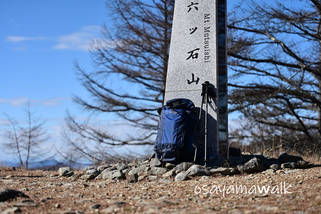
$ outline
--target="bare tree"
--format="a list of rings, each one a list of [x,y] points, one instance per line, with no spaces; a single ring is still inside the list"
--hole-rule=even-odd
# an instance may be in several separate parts
[[[249,0],[243,2],[239,9],[231,16],[228,26],[231,31],[229,43],[230,47],[228,51],[231,76],[230,87],[230,96],[231,111],[239,111],[246,118],[258,123],[273,127],[278,137],[286,130],[292,134],[288,138],[292,145],[309,145],[320,151],[321,127],[321,98],[320,93],[321,77],[320,46],[321,36],[320,32],[321,18],[321,2],[316,0],[296,1],[287,1],[277,0],[266,3]]]
[[[14,118],[5,113],[5,115],[11,128],[6,130],[4,136],[8,141],[3,144],[5,150],[8,150],[12,152],[12,154],[16,154],[19,160],[21,167],[28,169],[30,162],[36,159],[39,161],[43,160],[48,156],[48,152],[45,148],[43,144],[48,141],[50,137],[43,128],[45,122],[38,117],[36,117],[30,108],[30,102],[25,109],[26,119],[25,125],[19,125],[18,121]]]
[[[135,0],[117,0],[105,2],[113,22],[112,26],[103,25],[102,30],[102,38],[93,41],[92,50],[92,58],[95,66],[92,72],[83,70],[78,62],[75,63],[78,78],[91,97],[86,99],[78,95],[74,96],[74,101],[87,112],[94,114],[115,115],[133,127],[141,129],[140,134],[130,135],[125,129],[123,136],[128,135],[126,139],[118,137],[104,129],[95,127],[88,121],[82,123],[68,113],[66,120],[66,128],[63,134],[63,138],[74,150],[79,152],[82,156],[95,161],[111,154],[111,147],[127,145],[153,145],[151,138],[155,133],[158,120],[157,109],[163,104],[172,22],[173,16],[174,0],[155,0],[151,1]]]

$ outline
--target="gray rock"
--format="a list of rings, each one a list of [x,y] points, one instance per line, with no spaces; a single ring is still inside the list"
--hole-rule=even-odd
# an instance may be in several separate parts
[[[156,158],[152,158],[150,161],[150,167],[158,167],[162,165],[161,161],[160,161]]]
[[[309,163],[303,160],[299,160],[298,162],[297,160],[297,167],[300,168],[304,169],[309,167]]]
[[[284,169],[288,168],[289,169],[293,169],[297,168],[297,163],[295,162],[289,162],[281,164],[281,168]]]
[[[107,168],[106,168],[101,172],[102,174],[107,172],[116,170],[116,167],[112,166]]]
[[[256,157],[252,159],[247,162],[243,165],[241,165],[237,166],[238,170],[243,173],[251,173],[260,172],[264,170],[264,166],[262,162],[259,158]]]
[[[171,179],[161,178],[163,179],[159,179],[158,182],[164,183],[173,182]]]
[[[173,169],[167,172],[162,175],[163,178],[168,178],[174,176],[175,174],[175,173]]]
[[[176,165],[172,163],[166,163],[165,166],[165,168],[169,169],[173,169]]]
[[[21,209],[18,207],[15,207],[7,209],[0,213],[3,214],[8,214],[21,213]]]
[[[275,174],[275,170],[273,169],[268,169],[262,173],[269,174]]]
[[[103,166],[98,166],[97,169],[100,173],[101,172],[110,167],[110,165],[101,165]]]
[[[131,175],[127,175],[126,178],[127,182],[130,183],[136,183],[138,180],[138,175],[137,174],[133,174]]]
[[[143,175],[138,177],[138,181],[140,181],[146,178],[146,175]]]
[[[188,174],[186,171],[182,171],[184,172],[181,172],[175,176],[175,181],[181,181],[188,180],[189,179]]]
[[[124,172],[122,173],[124,174],[128,174],[131,170],[132,169],[128,168],[120,171]]]
[[[113,173],[112,177],[113,181],[115,179],[124,179],[124,174],[121,172],[123,171],[117,170]]]
[[[92,175],[96,176],[101,173],[96,169],[94,168],[95,169],[91,169],[86,171],[86,175]]]
[[[24,201],[16,203],[12,206],[17,207],[37,207],[38,205],[38,204],[32,201]]]
[[[118,170],[123,170],[128,168],[128,165],[127,165],[123,163],[119,163],[115,164],[115,166],[117,169]]]
[[[145,166],[144,171],[145,174],[148,174],[151,169],[149,166]]]
[[[157,180],[158,177],[156,176],[150,176],[149,175],[148,180],[151,181]]]
[[[13,199],[17,197],[24,197],[28,198],[30,197],[26,195],[20,191],[4,188],[6,189],[0,189],[0,202],[3,202],[9,200],[9,199]]]
[[[205,181],[209,180],[209,177],[207,176],[203,176],[198,180],[201,181]]]
[[[167,172],[167,169],[166,168],[156,167],[152,167],[151,169],[151,173],[154,175],[159,175],[163,174]]]
[[[284,174],[288,174],[292,173],[301,172],[300,170],[296,169],[292,170],[289,170],[284,172]]]
[[[96,179],[94,180],[99,180],[103,179],[103,178],[102,174],[100,174],[94,178]]]
[[[209,171],[206,168],[206,167],[199,165],[194,165],[190,167],[187,171],[188,176],[197,176],[210,175]]]
[[[270,167],[270,169],[274,169],[272,170],[276,171],[280,169],[280,165],[278,164],[272,164]]]
[[[287,153],[283,153],[281,156],[280,155],[278,159],[281,163],[296,162],[300,160],[303,160],[303,158],[299,156],[288,155]]]
[[[112,179],[110,180],[123,179],[124,177],[124,173],[123,175],[122,171],[118,170],[113,170],[115,171],[109,171],[102,173],[102,178],[105,179]]]
[[[92,174],[85,174],[87,175],[82,175],[81,178],[83,180],[91,180],[96,178],[96,175]]]
[[[138,176],[142,174],[144,172],[145,168],[145,167],[143,164],[142,166],[135,168],[132,169],[128,174],[130,175],[137,174]]]
[[[74,173],[71,169],[70,167],[60,167],[58,171],[60,176],[69,177],[73,175]]]
[[[86,167],[85,167],[84,171],[93,170],[97,168],[94,166],[88,166]]]
[[[118,209],[119,211],[119,206],[115,205],[111,205],[113,206],[110,206],[107,208],[100,211],[102,213],[113,213],[117,211]]]
[[[216,174],[228,175],[232,175],[233,173],[230,168],[220,167],[219,168],[213,169],[210,170],[211,173]]]
[[[240,171],[236,168],[230,168],[230,171],[231,175],[240,174]]]
[[[95,205],[91,205],[90,208],[91,209],[98,209],[102,206],[99,204],[93,204]]]
[[[177,174],[179,174],[181,172],[186,171],[194,164],[189,162],[188,162],[184,162],[180,164],[173,168],[174,172]]]

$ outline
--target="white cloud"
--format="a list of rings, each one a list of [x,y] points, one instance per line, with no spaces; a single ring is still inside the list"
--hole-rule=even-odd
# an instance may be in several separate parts
[[[5,103],[7,103],[12,106],[22,106],[26,104],[29,100],[28,98],[23,96],[23,97],[8,99],[0,99],[0,104]]]
[[[79,32],[72,33],[67,35],[59,36],[58,39],[58,44],[57,44],[52,48],[56,49],[65,50],[69,49],[72,50],[77,50],[88,51],[90,48],[91,41],[99,35],[101,27],[99,26],[87,26],[82,28]]]
[[[7,36],[5,41],[10,42],[16,44],[20,44],[20,46],[15,48],[14,50],[25,50],[30,46],[26,46],[24,42],[33,41],[41,41],[50,40],[55,42],[56,43],[52,48],[56,50],[74,50],[89,51],[93,40],[99,38],[100,33],[101,29],[101,26],[84,26],[86,27],[82,27],[80,31],[72,33],[66,35],[62,35],[57,37],[48,37],[40,36],[36,37],[16,36]],[[104,44],[105,46],[109,46],[113,44]],[[93,48],[95,48],[94,45]]]
[[[60,104],[60,103],[71,99],[69,98],[50,98],[52,99],[42,100],[35,100],[34,103],[39,104],[45,106],[56,106]]]
[[[46,40],[49,38],[40,36],[38,37],[32,37],[16,36],[7,36],[7,40],[5,40],[9,42],[13,42],[17,43],[15,42],[31,41],[37,41]]]
[[[29,100],[27,97],[23,96],[23,97],[7,99],[0,99],[0,104],[5,103],[7,103],[12,106],[16,106],[17,107],[26,105],[27,102],[29,102],[33,105],[50,106],[56,106],[62,104],[60,103],[69,100],[71,99],[69,98],[53,98],[42,100]]]

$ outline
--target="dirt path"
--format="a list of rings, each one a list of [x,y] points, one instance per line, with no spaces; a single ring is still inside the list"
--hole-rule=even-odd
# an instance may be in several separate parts
[[[112,213],[203,213],[294,213],[298,214],[311,213],[321,213],[321,167],[315,167],[307,169],[280,170],[275,173],[269,174],[265,172],[247,175],[223,176],[217,175],[206,177],[197,177],[187,181],[176,182],[171,179],[166,182],[152,181],[142,181],[132,184],[125,181],[98,180],[84,181],[78,178],[67,178],[58,176],[58,172],[37,170],[38,171],[12,170],[5,168],[0,168],[0,189],[8,188],[21,191],[30,197],[26,198],[20,197],[0,203],[0,212],[11,210],[14,206],[17,211],[24,213]]]

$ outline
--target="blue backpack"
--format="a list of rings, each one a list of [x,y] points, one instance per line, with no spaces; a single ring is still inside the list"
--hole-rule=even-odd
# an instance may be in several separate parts
[[[157,158],[162,161],[167,162],[174,162],[194,161],[194,150],[193,144],[195,136],[195,132],[197,127],[197,119],[195,111],[195,106],[193,102],[188,99],[180,98],[178,99],[173,99],[166,102],[166,105],[159,109],[160,119],[158,126],[158,132],[155,143],[154,148]]]

